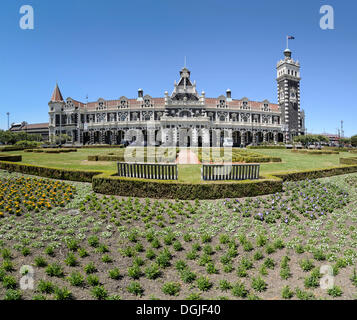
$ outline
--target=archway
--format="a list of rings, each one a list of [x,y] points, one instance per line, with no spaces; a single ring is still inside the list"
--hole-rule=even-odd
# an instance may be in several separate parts
[[[283,143],[284,141],[284,137],[283,133],[278,133],[278,143]]]
[[[248,145],[252,144],[253,140],[253,137],[252,132],[248,131],[244,133],[245,140],[244,138],[245,143],[244,147]]]
[[[112,138],[111,140],[112,136],[112,132],[110,131],[106,131],[104,134],[104,143],[107,144],[111,144]]]
[[[233,140],[233,147],[240,147],[241,145],[241,135],[239,131],[234,131],[232,136]]]
[[[272,132],[268,132],[266,137],[266,141],[269,143],[275,142],[274,141],[274,134]]]
[[[83,135],[83,145],[89,144],[90,141],[90,137],[89,132],[84,132]]]
[[[264,139],[263,134],[262,132],[257,132],[256,135],[256,142],[257,144],[261,144],[262,143]]]
[[[121,144],[124,139],[125,133],[123,130],[119,130],[117,133],[116,139],[116,143],[119,145]]]
[[[99,144],[100,142],[100,133],[99,131],[95,131],[93,137],[94,138],[93,141],[94,144]]]

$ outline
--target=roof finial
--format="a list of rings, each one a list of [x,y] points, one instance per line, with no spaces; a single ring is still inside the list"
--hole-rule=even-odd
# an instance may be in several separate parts
[[[184,68],[186,68],[186,55],[184,58]]]

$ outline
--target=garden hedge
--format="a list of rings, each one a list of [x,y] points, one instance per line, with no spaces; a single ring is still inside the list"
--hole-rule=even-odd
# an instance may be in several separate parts
[[[247,149],[285,149],[287,148],[283,145],[277,145],[279,146],[271,145],[272,146],[266,145],[262,145],[260,146],[247,146]]]
[[[341,158],[341,164],[350,164],[344,166],[321,169],[298,171],[282,172],[261,176],[261,180],[241,181],[228,181],[206,182],[191,184],[174,181],[160,181],[118,177],[115,172],[90,171],[86,170],[64,169],[44,167],[26,164],[15,163],[8,161],[0,161],[0,169],[44,177],[56,179],[86,182],[92,182],[92,187],[95,192],[112,195],[140,197],[177,199],[187,200],[251,197],[275,193],[283,191],[283,181],[294,181],[320,178],[357,172],[357,157],[355,158]]]
[[[13,151],[21,151],[25,149],[24,147],[13,145],[14,146],[10,145],[12,146],[6,146],[0,147],[0,152]]]
[[[80,147],[83,148],[93,149],[98,148],[124,148],[124,145],[111,145],[107,144],[109,145],[87,145]]]
[[[292,152],[297,153],[313,155],[324,155],[339,154],[339,151],[325,150],[305,150],[293,149]]]
[[[349,158],[340,158],[340,164],[345,165],[357,165],[357,157],[353,157]]]
[[[345,174],[357,172],[357,162],[355,162],[355,165],[344,166],[338,167],[333,167],[321,169],[308,170],[298,171],[282,172],[271,174],[280,178],[284,181],[296,181],[308,179],[315,179]]]
[[[95,192],[113,195],[140,197],[179,199],[185,200],[204,199],[234,198],[241,197],[250,197],[274,193],[282,191],[282,180],[272,176],[266,176],[260,180],[229,182],[199,183],[195,184],[180,183],[176,181],[155,181],[139,179],[133,179],[118,177],[113,173],[104,173],[93,177],[92,187]]]
[[[26,164],[22,164],[14,163],[7,161],[0,161],[0,169],[6,170],[12,172],[17,172],[25,174],[34,175],[38,176],[51,178],[55,179],[66,180],[84,182],[92,182],[92,177],[103,172],[99,171],[79,170],[71,169],[64,169],[45,167]]]
[[[22,160],[22,156],[20,155],[0,155],[0,161],[17,162],[21,162]]]

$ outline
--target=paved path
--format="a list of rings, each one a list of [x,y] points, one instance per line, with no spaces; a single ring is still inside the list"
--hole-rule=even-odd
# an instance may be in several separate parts
[[[176,160],[176,163],[179,164],[200,164],[200,162],[196,154],[189,149],[181,149]]]

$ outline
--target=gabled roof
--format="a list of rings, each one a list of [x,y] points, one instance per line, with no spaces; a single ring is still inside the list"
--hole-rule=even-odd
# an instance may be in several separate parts
[[[57,102],[62,101],[60,102],[64,101],[63,97],[57,83],[56,82],[56,86],[54,90],[50,101],[53,102]]]

